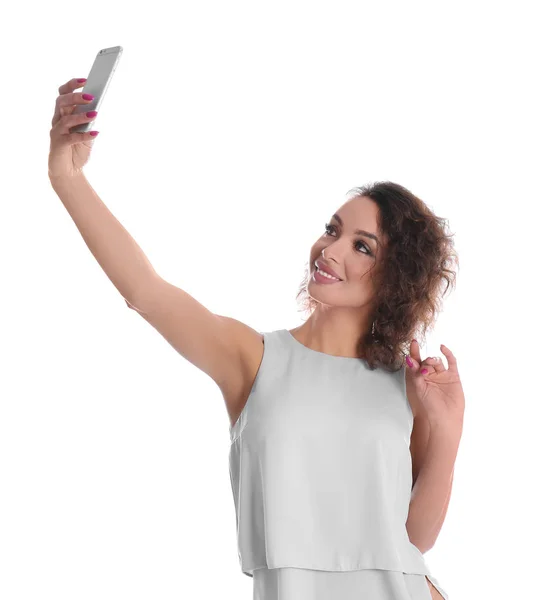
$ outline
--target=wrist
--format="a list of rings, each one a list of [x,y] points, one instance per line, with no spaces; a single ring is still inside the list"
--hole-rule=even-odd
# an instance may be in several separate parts
[[[55,190],[69,187],[76,183],[82,183],[87,179],[82,171],[74,175],[61,175],[51,176],[49,173],[49,178],[51,185]]]

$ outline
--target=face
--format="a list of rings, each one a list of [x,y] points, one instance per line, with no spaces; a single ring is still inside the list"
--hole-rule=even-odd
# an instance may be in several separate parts
[[[371,305],[374,294],[374,285],[372,281],[372,272],[379,260],[383,237],[377,222],[379,210],[376,203],[370,198],[359,196],[343,204],[328,222],[324,232],[311,248],[310,257],[310,279],[307,286],[309,295],[324,305],[334,307],[357,308]],[[316,261],[321,262],[332,270],[341,280],[335,281],[323,278],[317,271]]]

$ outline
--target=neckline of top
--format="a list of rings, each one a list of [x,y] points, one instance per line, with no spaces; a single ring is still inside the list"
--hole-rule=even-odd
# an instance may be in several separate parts
[[[285,329],[279,330],[286,335],[291,341],[306,351],[322,357],[326,357],[330,359],[335,359],[339,361],[362,361],[365,359],[358,357],[347,357],[343,356],[333,355],[312,349],[306,346],[301,342],[295,338],[289,330]]]

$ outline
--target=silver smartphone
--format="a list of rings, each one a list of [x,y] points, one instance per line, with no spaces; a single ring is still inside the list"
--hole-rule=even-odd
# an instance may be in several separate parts
[[[90,94],[94,96],[94,100],[87,104],[80,104],[76,106],[75,110],[72,114],[79,114],[94,110],[99,111],[101,104],[113,75],[115,71],[123,51],[123,46],[118,46],[102,49],[98,52],[84,86],[81,92]],[[87,132],[91,130],[95,121],[90,121],[76,126],[69,129],[70,133],[79,132]]]

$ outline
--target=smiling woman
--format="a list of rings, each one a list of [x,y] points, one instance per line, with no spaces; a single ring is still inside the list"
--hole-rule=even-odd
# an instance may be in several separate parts
[[[401,185],[391,182],[379,182],[350,190],[351,197],[332,217],[331,222],[325,224],[325,232],[311,248],[308,267],[301,281],[297,295],[298,302],[305,313],[310,316],[323,305],[353,308],[360,326],[357,332],[357,351],[368,363],[370,367],[399,368],[412,338],[422,341],[426,333],[434,324],[446,293],[454,287],[459,260],[453,244],[453,235],[447,230],[447,220],[434,214],[423,201]],[[316,277],[316,260],[321,261],[322,269],[341,278],[342,283],[324,288],[320,285],[326,282]]]
[[[457,258],[443,219],[436,217],[423,202],[400,185],[385,182],[363,187],[335,213],[310,251],[309,266],[298,293],[310,317],[294,331],[282,330],[263,333],[264,348],[255,353],[249,397],[239,402],[241,412],[231,429],[230,472],[236,512],[241,571],[254,578],[254,600],[449,600],[449,596],[429,570],[422,553],[433,545],[434,521],[419,522],[428,499],[433,503],[426,515],[439,519],[444,501],[449,498],[447,465],[454,459],[451,451],[444,459],[445,467],[437,471],[427,464],[430,417],[443,414],[434,394],[427,413],[417,394],[421,366],[430,374],[441,376],[440,368],[419,359],[417,339],[433,324],[444,292],[454,283]],[[414,514],[409,520],[412,487],[420,480]],[[408,351],[418,360],[413,371],[402,363]],[[438,479],[437,492],[426,496],[426,484]],[[413,529],[416,546],[408,531]]]
[[[96,259],[131,308],[160,333],[184,358],[210,376],[222,391],[231,421],[229,467],[235,510],[239,560],[242,572],[254,579],[253,600],[426,600],[448,596],[431,573],[421,551],[431,545],[434,523],[420,523],[423,513],[439,519],[445,497],[437,496],[448,478],[449,454],[441,461],[411,436],[418,406],[414,399],[421,397],[428,416],[451,414],[451,403],[443,404],[436,380],[448,377],[439,366],[430,367],[430,384],[437,393],[421,394],[417,347],[413,345],[415,395],[407,396],[403,358],[414,335],[432,322],[438,306],[441,283],[452,281],[453,272],[448,268],[453,253],[442,223],[419,199],[397,184],[383,183],[360,189],[360,194],[342,205],[311,248],[309,264],[313,271],[303,287],[310,316],[301,327],[260,333],[240,321],[213,313],[188,293],[160,277],[137,244],[99,198],[82,174],[53,178],[52,184]],[[60,88],[52,133],[67,149],[64,160],[71,161],[70,110],[80,100],[73,80]],[[409,534],[412,507],[415,535]],[[68,115],[60,120],[57,116],[65,105]],[[413,474],[417,493],[412,503]],[[62,158],[54,144],[55,161]],[[430,486],[439,491],[431,496]]]

